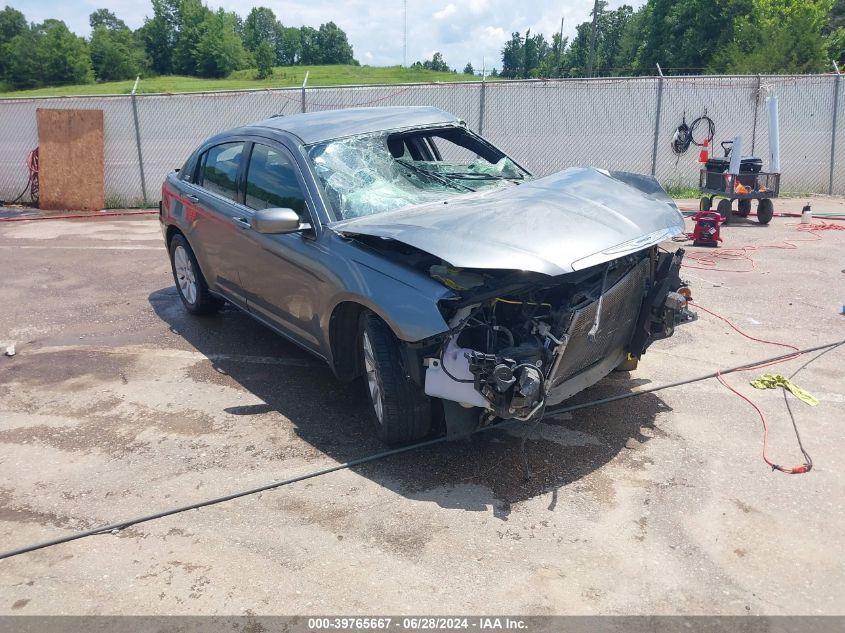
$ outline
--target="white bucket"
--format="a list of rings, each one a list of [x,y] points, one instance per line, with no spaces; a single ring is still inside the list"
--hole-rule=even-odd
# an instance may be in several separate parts
[[[812,224],[812,211],[809,204],[802,209],[801,220],[801,224]]]

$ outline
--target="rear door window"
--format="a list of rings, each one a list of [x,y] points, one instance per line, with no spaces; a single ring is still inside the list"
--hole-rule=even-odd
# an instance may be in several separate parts
[[[310,222],[306,209],[304,195],[296,174],[296,167],[285,151],[254,143],[246,176],[246,206],[256,210],[268,208],[290,208],[298,213],[303,222]]]
[[[237,201],[238,197],[237,176],[243,154],[244,145],[241,141],[236,143],[227,143],[215,146],[208,150],[202,163],[201,176],[201,186],[210,191],[230,199]]]

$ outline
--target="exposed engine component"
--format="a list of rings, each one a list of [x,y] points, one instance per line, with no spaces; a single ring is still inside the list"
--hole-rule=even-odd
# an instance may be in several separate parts
[[[529,362],[519,362],[505,355],[503,349],[501,354],[486,354],[475,351],[468,352],[469,370],[474,376],[474,388],[486,398],[492,406],[492,410],[497,417],[514,417],[528,419],[532,413],[544,400],[542,386],[546,375],[541,369],[542,361],[538,360],[536,365]]]
[[[431,274],[453,288],[464,290],[448,309],[450,332],[439,347],[438,356],[426,358],[425,391],[428,395],[454,401],[466,407],[481,407],[492,417],[529,420],[541,417],[547,404],[556,404],[568,396],[581,375],[603,376],[627,358],[639,358],[652,341],[670,335],[676,324],[695,318],[686,308],[688,291],[677,276],[683,252],[664,253],[652,248],[558,278],[545,276],[515,284],[508,277],[479,280],[480,274],[433,266]]]

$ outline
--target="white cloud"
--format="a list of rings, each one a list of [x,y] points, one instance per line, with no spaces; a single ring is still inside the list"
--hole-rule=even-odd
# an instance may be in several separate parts
[[[501,50],[513,31],[544,33],[548,40],[559,30],[561,17],[565,18],[563,35],[573,37],[577,23],[588,21],[592,3],[581,0],[533,0],[529,3],[509,0],[407,0],[408,12],[407,20],[408,32],[407,63],[429,58],[434,51],[440,51],[449,65],[460,70],[469,60],[476,69],[482,68],[482,58],[488,68],[501,68]],[[370,65],[394,65],[402,63],[403,2],[378,0],[249,0],[205,0],[209,7],[237,11],[244,17],[252,5],[270,7],[286,26],[308,25],[316,27],[325,22],[333,21],[346,31],[358,59]],[[72,30],[84,36],[89,34],[88,15],[100,6],[106,5],[132,28],[141,26],[145,16],[153,15],[150,0],[4,0],[24,13],[29,21],[39,21],[52,17],[64,20]],[[608,9],[616,9],[623,0],[610,0]],[[632,4],[639,6],[645,0],[636,0]]]
[[[489,6],[490,4],[489,0],[469,0],[467,7],[470,12],[474,15],[479,15],[489,10]]]
[[[457,11],[455,5],[450,3],[446,7],[441,10],[434,13],[433,15],[434,19],[438,20],[442,20],[450,16],[454,15]]]

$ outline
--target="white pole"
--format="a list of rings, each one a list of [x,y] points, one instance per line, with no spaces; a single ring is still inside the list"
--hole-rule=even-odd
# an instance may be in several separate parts
[[[769,171],[775,173],[780,173],[779,127],[778,114],[778,104],[776,96],[771,96],[766,98],[768,113],[768,132],[769,154]]]
[[[729,173],[736,175],[740,173],[740,166],[742,151],[742,140],[741,136],[734,137],[730,155],[730,160]]]

